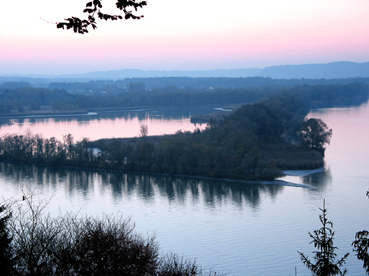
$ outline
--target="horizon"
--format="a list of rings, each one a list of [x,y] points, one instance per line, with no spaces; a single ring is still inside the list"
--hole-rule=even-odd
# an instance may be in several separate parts
[[[285,64],[269,66],[257,68],[236,68],[224,69],[220,68],[205,70],[200,69],[190,70],[175,70],[177,69],[169,70],[164,69],[162,70],[153,70],[149,69],[147,70],[135,68],[131,68],[117,69],[109,70],[109,69],[101,71],[98,70],[78,73],[60,74],[34,74],[36,73],[28,74],[11,73],[7,74],[0,74],[0,77],[8,78],[15,77],[37,78],[41,77],[50,78],[56,77],[54,78],[66,78],[74,76],[93,74],[100,73],[113,72],[130,71],[153,72],[202,72],[221,71],[244,70],[259,70],[261,71],[266,68],[272,67],[295,66],[318,65],[326,65],[336,63],[351,63],[360,64],[369,63],[369,61],[359,62],[361,63],[349,61],[332,61],[334,62],[324,63],[298,64]],[[252,77],[256,77],[260,75],[250,75]],[[91,77],[94,78],[96,77]]]
[[[369,2],[365,0],[352,1],[346,0],[328,0],[323,3],[317,0],[281,0],[277,2],[270,0],[261,0],[257,2],[234,0],[229,1],[226,6],[221,1],[167,0],[148,1],[148,5],[137,11],[136,15],[144,15],[144,19],[107,22],[99,21],[97,30],[92,30],[86,35],[75,34],[70,30],[61,30],[48,22],[57,22],[71,16],[83,16],[82,12],[87,1],[77,0],[36,0],[31,2],[22,0],[17,2],[7,2],[5,8],[0,11],[0,75],[18,74],[23,75],[47,75],[84,74],[89,72],[122,70],[122,68],[135,68],[146,71],[193,71],[204,70],[262,68],[281,65],[322,64],[344,60],[361,63],[369,61],[369,38],[365,35],[369,24]],[[106,12],[119,13],[114,8],[114,0],[107,0],[103,2]]]

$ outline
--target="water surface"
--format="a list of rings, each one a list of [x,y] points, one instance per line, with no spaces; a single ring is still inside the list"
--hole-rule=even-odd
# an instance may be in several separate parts
[[[311,240],[307,232],[320,228],[319,217],[324,198],[328,209],[328,218],[333,221],[338,258],[352,251],[351,244],[357,231],[369,228],[367,216],[369,209],[369,199],[364,195],[369,188],[369,108],[367,104],[358,108],[336,109],[323,109],[312,112],[307,116],[322,118],[333,131],[332,141],[326,152],[326,170],[302,177],[296,176],[286,176],[283,180],[310,185],[315,189],[274,185],[249,184],[233,182],[147,175],[49,168],[30,166],[0,164],[0,193],[6,198],[20,198],[22,189],[31,188],[39,198],[51,198],[48,210],[54,214],[71,210],[93,215],[121,213],[135,221],[137,231],[145,234],[155,234],[163,253],[171,251],[190,257],[194,257],[205,267],[235,275],[294,275],[296,266],[298,275],[312,275],[301,263],[297,250],[304,252],[312,259],[313,245],[309,244]],[[346,266],[350,275],[365,275],[361,262],[351,253]]]
[[[144,124],[148,125],[149,135],[154,135],[173,134],[179,130],[186,131],[192,131],[198,128],[203,129],[207,124],[192,124],[189,117],[197,115],[211,113],[215,111],[214,107],[188,107],[186,108],[161,108],[131,109],[111,111],[106,111],[92,112],[84,114],[56,115],[52,117],[48,117],[44,115],[33,115],[17,117],[0,116],[0,134],[12,133],[25,134],[30,131],[34,134],[42,133],[44,138],[56,137],[58,140],[62,140],[63,135],[72,134],[77,141],[87,136],[91,140],[96,140],[101,138],[122,137],[134,137],[139,136],[140,126]]]

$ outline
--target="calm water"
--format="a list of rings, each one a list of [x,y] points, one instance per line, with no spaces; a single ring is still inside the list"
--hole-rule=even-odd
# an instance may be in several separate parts
[[[337,253],[340,258],[345,252],[351,252],[351,244],[357,231],[369,228],[367,214],[369,210],[369,200],[364,196],[369,187],[369,148],[367,144],[369,140],[369,108],[367,104],[357,108],[320,110],[313,112],[308,116],[322,118],[333,131],[332,142],[326,152],[326,171],[302,177],[285,176],[284,180],[311,185],[314,189],[273,185],[246,184],[222,181],[208,181],[186,178],[165,177],[60,169],[51,169],[33,166],[20,166],[0,164],[0,191],[4,198],[21,197],[21,190],[28,187],[36,192],[38,198],[51,198],[48,210],[54,214],[70,210],[95,215],[120,213],[132,217],[138,231],[144,234],[155,234],[163,253],[171,251],[187,257],[192,257],[205,267],[235,275],[293,275],[296,267],[298,275],[312,275],[301,263],[297,250],[302,251],[312,258],[313,246],[309,244],[308,232],[320,227],[318,216],[325,198],[328,209],[328,218],[334,222],[335,238],[335,245],[339,247]],[[110,120],[120,125],[125,121],[138,120],[131,136],[137,136],[141,122],[150,123],[153,118],[143,116],[141,121],[136,115],[108,119],[86,120],[81,126],[88,124],[102,125],[105,137],[119,136],[116,132],[108,133]],[[24,118],[23,124],[28,124],[33,133],[41,132],[33,129],[41,124],[44,129],[53,128],[59,123],[52,119],[33,120]],[[364,275],[361,262],[351,253],[346,266],[349,271],[348,275]],[[66,130],[77,129],[72,133],[76,138],[80,132],[75,119],[61,122]],[[14,125],[1,125],[0,133],[10,132],[11,128],[17,129],[18,121],[13,121]],[[189,120],[185,116],[175,119],[166,118],[169,126]],[[99,129],[90,130],[86,128],[83,133],[103,132]],[[163,133],[172,132],[165,128],[166,122],[156,122],[163,125]],[[154,134],[154,124],[149,127],[149,133]]]
[[[62,140],[63,135],[70,133],[78,140],[87,137],[91,140],[114,137],[134,137],[139,135],[140,127],[143,124],[148,125],[149,135],[153,135],[172,134],[179,130],[186,131],[192,131],[196,128],[204,128],[206,124],[191,124],[190,119],[191,116],[215,112],[214,107],[204,107],[198,108],[195,107],[191,108],[174,108],[128,109],[124,111],[118,111],[92,112],[87,114],[69,115],[63,115],[55,116],[51,118],[44,116],[37,115],[33,116],[27,116],[16,118],[0,116],[0,135],[8,133],[15,133],[24,134],[30,131],[34,134],[38,133],[42,133],[44,138],[56,137],[57,139]]]

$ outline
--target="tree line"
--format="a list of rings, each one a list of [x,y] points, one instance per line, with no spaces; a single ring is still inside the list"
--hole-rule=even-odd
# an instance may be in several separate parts
[[[273,179],[280,175],[280,167],[275,160],[263,158],[261,150],[264,146],[285,143],[285,137],[298,135],[303,123],[303,119],[308,111],[309,103],[295,93],[287,93],[274,98],[257,103],[243,106],[230,115],[219,121],[211,120],[206,129],[202,131],[198,129],[193,132],[185,132],[179,131],[173,135],[147,137],[149,130],[143,126],[141,130],[141,137],[121,139],[104,139],[92,142],[85,138],[75,142],[72,134],[64,135],[62,142],[53,137],[45,139],[40,135],[29,133],[25,135],[11,134],[4,135],[0,139],[0,160],[6,161],[105,169],[112,169],[127,172],[143,172],[188,175],[208,177],[251,180],[260,179]],[[317,160],[322,160],[323,156],[318,154]],[[307,144],[309,148],[318,144]],[[319,144],[322,150],[325,142]]]
[[[223,88],[205,89],[168,87],[147,90],[144,85],[137,83],[130,83],[127,90],[123,89],[113,90],[106,89],[105,93],[94,93],[86,95],[78,94],[71,94],[62,89],[53,89],[26,87],[22,87],[14,89],[4,88],[0,90],[0,114],[5,114],[14,111],[20,112],[30,110],[39,110],[46,106],[52,107],[56,111],[71,111],[79,109],[108,108],[123,108],[137,106],[182,106],[226,104],[252,103],[268,99],[288,93],[295,93],[302,104],[308,103],[307,108],[328,107],[338,106],[357,105],[367,101],[368,99],[368,89],[366,84],[361,83],[339,84],[307,86],[309,85],[286,87],[246,88]]]
[[[310,86],[323,85],[329,85],[357,83],[369,83],[369,78],[363,78],[327,79],[274,79],[267,77],[187,77],[145,77],[141,78],[128,78],[116,80],[102,80],[76,81],[52,82],[48,84],[49,89],[63,89],[73,93],[93,93],[103,91],[113,91],[117,92],[125,90],[129,92],[130,84],[138,84],[149,90],[156,90],[172,88],[181,89],[193,88],[201,90],[212,88],[223,88],[227,89],[232,88],[253,88],[288,87],[308,85]],[[9,84],[3,84],[5,85],[10,86]]]
[[[43,106],[47,105],[52,106],[55,102],[62,101],[69,99],[73,99],[73,96],[69,94],[64,90],[56,89],[52,90],[45,88],[24,87],[16,88],[15,89],[5,88],[0,89],[0,114],[5,114],[9,113],[13,111],[21,112],[29,110],[40,110],[42,105]]]

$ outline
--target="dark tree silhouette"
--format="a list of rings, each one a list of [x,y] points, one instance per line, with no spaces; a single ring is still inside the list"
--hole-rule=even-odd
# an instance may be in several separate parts
[[[141,19],[144,15],[135,15],[131,9],[132,8],[137,12],[138,8],[142,8],[142,7],[147,5],[147,1],[127,0],[117,0],[116,4],[116,8],[121,11],[122,11],[124,16],[120,15],[115,15],[107,14],[102,12],[103,5],[102,4],[102,0],[93,0],[87,3],[86,4],[86,8],[82,11],[88,14],[87,19],[82,19],[73,16],[69,18],[65,18],[66,22],[60,22],[56,23],[57,28],[65,29],[72,29],[76,33],[83,34],[88,33],[88,28],[90,25],[93,29],[97,29],[97,19],[104,20],[106,21],[110,20],[114,21],[120,19]]]
[[[140,130],[139,135],[141,137],[147,137],[148,135],[148,126],[145,124],[144,124],[140,126]]]
[[[8,226],[9,225],[7,225],[11,215],[11,213],[5,214],[4,213],[6,209],[5,205],[1,205],[0,208],[0,212],[1,216],[0,221],[0,267],[1,275],[13,275],[11,274],[12,262],[12,257],[10,244],[12,240],[12,239],[9,233]]]
[[[359,260],[363,261],[363,268],[366,269],[366,272],[369,276],[369,252],[368,254],[369,246],[369,232],[365,230],[356,233],[354,243],[353,241],[352,245],[354,248],[354,252],[356,252],[356,255]]]
[[[307,120],[304,120],[301,130],[299,131],[299,135],[303,146],[305,147],[314,149],[324,154],[324,147],[326,144],[330,144],[330,139],[332,135],[332,129],[329,129],[325,123],[321,119],[311,118]]]
[[[323,209],[319,208],[322,212],[322,215],[319,216],[322,227],[312,233],[309,232],[309,236],[313,239],[310,243],[313,243],[315,248],[317,248],[317,251],[313,251],[315,254],[314,258],[316,263],[312,263],[304,253],[298,252],[301,256],[302,261],[312,273],[313,275],[318,276],[324,276],[345,275],[347,271],[346,267],[342,272],[340,267],[344,264],[349,253],[347,253],[340,259],[337,262],[336,259],[337,254],[333,252],[338,248],[333,245],[334,231],[332,230],[333,226],[333,223],[327,219],[326,215],[327,211],[327,208],[325,208],[325,200],[323,204]]]
[[[358,232],[357,232],[355,236],[355,239],[352,245],[354,247],[353,251],[356,252],[356,255],[359,260],[363,261],[363,268],[366,269],[366,272],[369,276],[369,231],[365,230],[362,231]],[[367,191],[366,196],[368,196],[369,198],[369,191]]]

